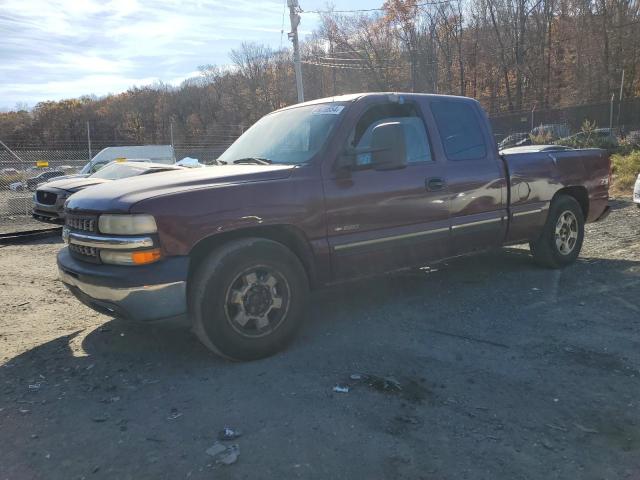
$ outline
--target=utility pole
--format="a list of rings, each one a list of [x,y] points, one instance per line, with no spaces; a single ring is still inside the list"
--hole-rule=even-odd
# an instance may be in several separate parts
[[[529,130],[533,131],[534,127],[534,114],[536,106],[535,102],[532,107],[531,114],[531,129]]]
[[[620,127],[620,120],[622,107],[623,91],[624,83],[625,71],[623,68],[622,73],[619,97],[619,105],[617,119],[617,124],[618,132],[619,136],[621,134]]]
[[[174,145],[173,125],[173,121],[171,118],[170,125],[170,139],[171,149],[174,163],[176,161]]]
[[[91,137],[90,136],[90,126],[89,121],[86,122],[87,132],[88,149],[89,157],[89,161],[91,161],[92,157]]]
[[[612,127],[613,129],[613,113],[614,105],[615,93],[612,93],[611,99],[610,102],[610,107],[609,136],[613,138],[613,132]]]
[[[298,102],[304,102],[304,97],[301,64],[299,46],[298,33],[297,29],[300,22],[300,16],[297,12],[301,11],[297,0],[286,0],[290,11],[291,32],[288,33],[288,38],[292,41],[293,47],[294,66],[296,79],[297,92]]]

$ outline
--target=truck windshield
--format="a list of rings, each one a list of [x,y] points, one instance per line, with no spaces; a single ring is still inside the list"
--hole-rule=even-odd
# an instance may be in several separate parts
[[[344,109],[344,104],[333,102],[306,106],[285,110],[268,115],[258,121],[240,137],[219,157],[218,161],[231,164],[239,160],[256,159],[265,159],[264,164],[272,163],[279,164],[301,164],[306,162],[321,149]]]

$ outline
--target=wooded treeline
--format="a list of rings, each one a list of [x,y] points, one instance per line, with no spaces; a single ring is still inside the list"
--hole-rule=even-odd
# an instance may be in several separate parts
[[[305,97],[310,99],[348,92],[393,90],[467,95],[479,99],[490,114],[608,101],[614,92],[618,97],[624,69],[624,98],[640,95],[640,0],[452,0],[448,1],[386,0],[382,9],[364,12],[320,12],[320,27],[302,44]],[[201,76],[184,82],[180,87],[157,85],[132,88],[126,92],[101,98],[90,97],[37,104],[32,110],[0,113],[0,139],[14,146],[86,144],[86,121],[90,122],[94,143],[168,143],[172,123],[175,141],[190,144],[225,144],[266,112],[296,102],[295,82],[290,50],[275,50],[259,44],[245,44],[230,53],[231,66],[201,66]],[[312,14],[302,12],[302,22]]]

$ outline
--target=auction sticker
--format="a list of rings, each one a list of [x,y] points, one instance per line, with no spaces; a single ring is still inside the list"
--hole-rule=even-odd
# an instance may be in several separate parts
[[[312,115],[337,115],[341,113],[344,108],[344,105],[322,105],[317,107],[312,110]]]

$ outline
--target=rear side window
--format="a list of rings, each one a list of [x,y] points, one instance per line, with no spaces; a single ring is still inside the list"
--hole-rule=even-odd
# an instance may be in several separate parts
[[[431,107],[443,144],[446,155],[449,160],[456,161],[480,159],[486,157],[487,149],[481,124],[473,107],[466,102],[441,100],[431,103]]]

